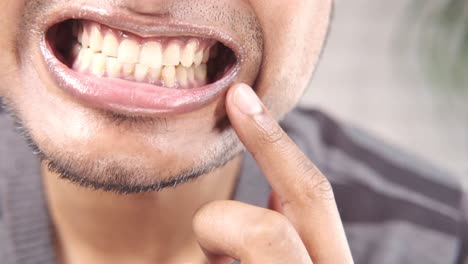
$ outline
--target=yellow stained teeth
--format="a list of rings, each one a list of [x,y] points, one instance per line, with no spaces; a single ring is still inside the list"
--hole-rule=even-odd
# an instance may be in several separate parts
[[[164,66],[175,66],[179,64],[180,62],[180,46],[178,43],[172,42],[174,43],[169,43],[163,53],[163,62],[162,62]]]
[[[186,87],[188,86],[188,76],[186,68],[182,66],[178,66],[176,69],[176,76],[178,81],[181,86]]]
[[[124,39],[121,43],[119,47],[118,54],[118,60],[123,63],[131,64],[135,64],[138,62],[140,53],[140,48],[138,42],[134,40],[128,39]]]
[[[162,65],[162,47],[160,43],[156,42],[148,42],[143,45],[142,48],[140,56],[140,63],[148,66],[154,68],[160,68]]]
[[[140,64],[136,64],[135,69],[135,80],[141,82],[144,80],[145,80],[149,70],[148,66]]]
[[[181,55],[180,61],[183,66],[188,68],[189,67],[193,64],[194,59],[196,50],[198,46],[198,41],[194,40],[190,40],[184,49]]]
[[[105,35],[105,36],[103,40],[102,49],[102,53],[107,56],[110,57],[117,57],[118,55],[119,43],[117,38],[113,33],[109,32]]]
[[[86,29],[85,28],[82,34],[82,40],[81,38],[82,47],[87,48],[89,47],[89,37],[88,33]]]
[[[187,78],[189,83],[194,83],[195,81],[195,71],[194,66],[187,68]]]
[[[83,56],[81,57],[80,70],[82,71],[87,70],[90,66],[92,62],[94,54],[89,48],[85,48],[79,53],[83,52]]]
[[[187,89],[207,83],[207,65],[210,59],[216,51],[213,46],[206,46],[205,42],[194,37],[171,40],[165,40],[151,39],[147,41],[131,36],[117,34],[114,30],[108,29],[94,22],[81,25],[74,25],[73,30],[78,42],[72,49],[71,55],[76,58],[72,66],[75,70],[100,77],[116,78],[159,85],[168,88]]]
[[[195,76],[197,80],[201,81],[206,80],[207,76],[207,66],[206,64],[202,64],[196,67],[195,68]]]
[[[123,65],[115,58],[109,57],[108,56],[106,65],[107,69],[107,73],[108,77],[115,78],[116,78],[120,77],[120,73],[121,75]]]
[[[102,38],[100,26],[94,23],[91,26],[90,34],[89,39],[89,45],[92,51],[96,52],[100,52],[102,48],[103,36]]]
[[[203,50],[199,50],[195,55],[194,60],[194,64],[197,66],[201,64],[203,59]]]
[[[210,58],[210,51],[211,49],[210,48],[206,49],[203,53],[203,56],[202,63],[204,63],[204,64],[208,62]]]
[[[175,66],[164,66],[162,70],[162,75],[163,83],[166,87],[171,88],[173,88],[176,84],[176,71]]]
[[[92,73],[95,75],[99,76],[103,76],[106,71],[106,56],[105,56],[102,54],[94,54],[92,62]]]
[[[148,79],[150,83],[155,83],[160,79],[161,75],[161,68],[150,68],[149,70]]]
[[[123,69],[122,71],[124,75],[124,77],[129,78],[133,77],[135,68],[135,64],[123,64]]]

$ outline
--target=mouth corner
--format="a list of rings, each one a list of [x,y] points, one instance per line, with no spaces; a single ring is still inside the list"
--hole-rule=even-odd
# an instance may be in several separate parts
[[[63,19],[46,30],[44,41],[50,57],[56,60],[49,65],[53,75],[57,75],[61,87],[96,105],[108,108],[122,108],[110,110],[138,111],[159,113],[191,111],[201,107],[214,99],[234,81],[239,73],[243,58],[243,51],[229,38],[215,33],[211,30],[205,31],[176,27],[159,33],[156,31],[151,35],[143,37],[137,33],[127,31],[88,19]]]

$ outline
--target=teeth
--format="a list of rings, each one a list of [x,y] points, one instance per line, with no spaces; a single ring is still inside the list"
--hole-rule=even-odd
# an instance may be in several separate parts
[[[119,45],[117,37],[112,33],[110,32],[108,32],[105,36],[103,40],[102,49],[102,53],[107,56],[112,57],[118,57],[118,53]]]
[[[154,83],[160,79],[161,75],[161,68],[151,68],[149,69],[148,80],[151,82],[149,83]]]
[[[195,76],[197,80],[201,81],[205,81],[207,77],[207,66],[206,64],[202,64],[196,67],[195,68]]]
[[[83,31],[81,35],[81,39],[82,47],[87,48],[89,47],[89,35],[87,30],[85,29],[83,29]]]
[[[194,60],[194,64],[197,66],[201,64],[204,56],[203,54],[203,50],[202,49],[198,51],[195,55]]]
[[[140,56],[140,63],[148,66],[154,68],[160,68],[162,65],[162,48],[160,43],[156,42],[148,42],[143,45]]]
[[[149,67],[145,65],[140,64],[136,64],[135,69],[135,80],[140,82],[144,81],[149,70]]]
[[[190,40],[189,42],[184,49],[181,55],[181,56],[180,60],[182,65],[188,68],[189,67],[193,64],[195,54],[198,44],[199,43],[195,40]]]
[[[176,74],[178,82],[179,82],[180,86],[185,87],[189,86],[188,85],[188,74],[186,68],[182,66],[178,66],[176,70]]]
[[[175,66],[164,66],[162,70],[162,77],[163,83],[166,87],[171,88],[172,88],[175,86],[176,82],[176,73]]]
[[[139,45],[137,41],[129,39],[124,39],[121,43],[118,50],[118,58],[119,62],[130,64],[134,64],[138,62],[140,51]]]
[[[92,62],[94,54],[89,48],[85,48],[83,52],[83,56],[81,57],[80,70],[83,71],[89,68]]]
[[[93,22],[86,22],[84,25],[77,24],[73,26],[72,31],[78,42],[72,48],[71,53],[75,60],[73,68],[81,72],[88,73],[101,77],[117,78],[160,85],[170,88],[187,89],[207,83],[207,62],[217,54],[217,46],[207,47],[203,41],[196,38],[177,39],[168,41],[152,39],[148,41],[142,41],[137,37],[119,34],[115,31]]]
[[[118,78],[119,77],[123,67],[121,63],[115,58],[110,57],[108,58],[107,59],[107,63],[106,67],[107,69],[107,73],[108,77],[114,78]]]
[[[76,58],[79,56],[81,50],[81,46],[78,44],[77,44],[73,46],[72,51],[72,55],[75,59]]]
[[[175,66],[179,64],[180,60],[180,47],[178,43],[172,42],[173,43],[169,43],[163,54],[163,65],[168,66]]]
[[[90,34],[89,39],[89,44],[92,51],[96,52],[100,52],[102,48],[103,36],[102,38],[100,26],[97,24],[93,23],[91,26]]]
[[[135,64],[123,64],[123,71],[122,71],[125,78],[129,79],[129,78],[133,77],[135,68]]]
[[[103,76],[106,71],[106,56],[102,54],[96,54],[93,56],[92,65],[92,73],[95,75],[99,76]]]
[[[190,83],[194,83],[195,81],[195,71],[194,66],[187,68],[187,74],[188,82]]]
[[[209,47],[208,50],[207,48],[203,54],[203,56],[202,63],[206,64],[210,58],[210,50],[211,50]]]

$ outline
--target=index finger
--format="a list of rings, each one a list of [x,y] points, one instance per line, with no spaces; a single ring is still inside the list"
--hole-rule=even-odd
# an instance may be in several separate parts
[[[314,263],[352,263],[352,259],[331,186],[328,180],[297,146],[283,130],[261,102],[251,88],[244,84],[239,84],[232,87],[228,93],[226,107],[232,126],[247,149],[253,156],[264,173],[278,197],[282,206],[283,213],[288,217],[299,233],[313,259]]]

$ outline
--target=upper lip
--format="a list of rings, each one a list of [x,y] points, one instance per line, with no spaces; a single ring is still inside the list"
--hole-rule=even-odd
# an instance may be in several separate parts
[[[182,36],[180,35],[208,38],[216,40],[232,50],[236,57],[236,63],[224,83],[217,82],[206,87],[211,89],[195,94],[196,91],[189,91],[194,94],[194,98],[190,99],[187,91],[176,94],[176,91],[173,92],[175,96],[173,102],[166,100],[162,104],[160,100],[146,100],[146,104],[137,105],[139,103],[132,102],[128,105],[119,105],[119,103],[111,102],[102,104],[98,103],[91,103],[96,106],[127,113],[136,114],[180,113],[192,111],[202,107],[213,100],[223,92],[236,78],[244,61],[246,53],[239,41],[235,39],[230,35],[216,28],[211,27],[208,25],[199,25],[179,20],[173,19],[163,14],[154,16],[143,15],[132,13],[128,10],[119,8],[106,9],[92,6],[72,5],[64,9],[49,16],[49,20],[44,23],[44,32],[41,45],[41,49],[47,65],[51,68],[57,67],[60,64],[52,54],[46,40],[46,33],[52,26],[68,19],[82,19],[91,20],[125,32],[129,32],[142,37],[163,36]],[[68,76],[59,76],[67,74],[62,70],[50,70],[58,85],[66,90],[72,89]],[[82,84],[86,85],[90,84],[90,80],[85,80]],[[79,91],[75,96],[83,95],[83,91]],[[177,96],[185,94],[185,98],[178,98]]]

